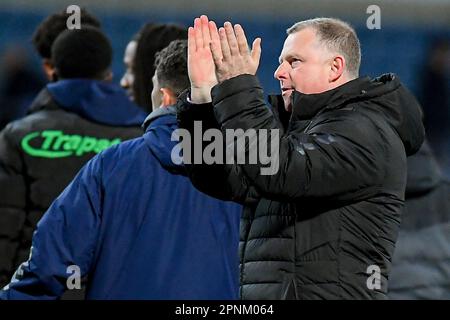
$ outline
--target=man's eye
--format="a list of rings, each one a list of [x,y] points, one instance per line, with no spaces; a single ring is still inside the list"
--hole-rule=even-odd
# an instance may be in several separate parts
[[[292,59],[291,64],[292,67],[297,66],[301,63],[301,60],[299,59]]]

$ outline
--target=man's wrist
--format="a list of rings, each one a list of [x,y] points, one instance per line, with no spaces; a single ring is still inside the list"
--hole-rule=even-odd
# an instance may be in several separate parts
[[[190,96],[188,96],[188,101],[193,104],[203,104],[212,102],[211,93],[211,88],[209,87],[205,87],[199,88],[195,87],[191,87]]]

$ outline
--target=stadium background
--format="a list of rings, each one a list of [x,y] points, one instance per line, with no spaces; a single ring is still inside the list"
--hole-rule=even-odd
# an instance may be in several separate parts
[[[437,39],[450,39],[450,0],[394,0],[390,1],[350,0],[329,1],[323,0],[310,1],[298,0],[127,0],[78,0],[74,1],[58,0],[0,0],[0,68],[4,69],[8,63],[4,56],[13,52],[13,56],[24,56],[28,66],[41,76],[39,60],[31,45],[31,36],[35,28],[45,16],[73,4],[85,7],[101,20],[103,28],[112,41],[114,52],[113,70],[114,74],[114,81],[118,83],[124,71],[122,60],[124,50],[129,40],[145,22],[174,22],[189,26],[195,16],[205,13],[219,23],[229,20],[243,25],[250,40],[257,36],[262,37],[262,59],[259,72],[260,78],[267,92],[277,92],[279,87],[273,76],[285,36],[284,30],[295,22],[304,19],[319,16],[333,16],[349,21],[356,29],[362,43],[362,58],[361,75],[375,76],[387,72],[397,73],[407,86],[419,96],[421,92],[420,74],[427,62],[430,48]],[[381,29],[369,30],[365,24],[370,14],[365,12],[370,4],[378,5],[381,10]],[[449,106],[442,116],[450,119]],[[0,73],[0,84],[5,81],[4,73]],[[447,77],[447,93],[450,85]],[[450,139],[447,145],[450,154]]]

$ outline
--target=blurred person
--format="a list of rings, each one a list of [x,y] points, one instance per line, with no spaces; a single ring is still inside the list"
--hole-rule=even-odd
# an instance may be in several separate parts
[[[298,22],[289,28],[274,76],[280,83],[281,95],[271,97],[272,106],[268,106],[256,74],[261,53],[260,38],[255,40],[250,51],[242,26],[227,22],[218,30],[215,24],[204,16],[194,19],[194,26],[188,29],[190,92],[181,96],[178,106],[179,126],[192,132],[196,121],[202,121],[202,129],[219,128],[223,134],[230,130],[265,130],[259,137],[258,146],[271,147],[276,167],[262,175],[263,162],[232,164],[186,164],[191,181],[203,192],[224,200],[232,200],[244,204],[240,231],[240,294],[242,299],[386,299],[390,269],[402,213],[406,181],[406,157],[419,150],[424,138],[421,108],[414,97],[394,74],[386,74],[374,79],[359,76],[361,55],[359,40],[353,28],[341,20],[330,18],[318,18]],[[247,155],[253,153],[256,143],[246,143],[240,153]]]
[[[133,92],[134,76],[134,72],[133,68],[137,45],[139,37],[139,33],[136,33],[131,40],[127,45],[124,54],[123,59],[123,63],[125,67],[125,71],[120,81],[120,85],[126,90],[127,94],[132,101],[136,101],[135,100]]]
[[[8,122],[24,117],[27,113],[28,108],[34,97],[40,90],[44,84],[43,82],[27,69],[24,69],[22,58],[20,53],[15,52],[14,55],[9,56],[7,63],[8,68],[12,73],[6,83],[4,99],[0,101],[1,110],[0,131]],[[38,26],[33,34],[32,41],[35,49],[42,61],[42,68],[48,81],[55,81],[54,76],[55,69],[51,59],[51,48],[53,43],[59,34],[67,29],[67,20],[71,15],[64,9],[45,18]],[[97,18],[87,11],[86,9],[82,8],[80,14],[81,26],[90,26],[100,28],[101,25]]]
[[[66,270],[73,265],[79,266],[82,277],[88,274],[87,299],[236,299],[238,295],[238,254],[240,206],[233,203],[216,200],[196,190],[185,175],[184,167],[171,161],[171,153],[176,143],[170,139],[177,126],[174,105],[178,94],[190,86],[187,71],[187,44],[185,40],[176,40],[157,55],[152,94],[154,110],[145,121],[145,134],[141,137],[112,147],[93,158],[55,201],[41,220],[33,239],[32,253],[29,260],[21,265],[10,284],[0,292],[0,299],[57,299],[64,292],[69,275]]]
[[[441,39],[433,42],[428,55],[427,63],[421,71],[419,78],[421,81],[421,102],[424,108],[425,120],[425,125],[429,141],[432,148],[435,152],[438,160],[449,177],[450,177],[450,84],[450,44],[448,40]]]
[[[44,82],[31,67],[29,56],[25,48],[20,45],[11,45],[7,47],[2,58],[2,66],[1,77],[2,75],[0,94],[0,131],[7,124],[12,121],[22,117],[26,114],[26,110],[36,95],[40,90],[44,84]]]
[[[389,280],[388,295],[390,299],[450,299],[450,180],[444,176],[428,144],[424,143],[419,152],[407,159],[408,167],[405,208],[402,218],[399,235],[396,245],[392,262],[392,270]]]
[[[186,28],[175,24],[168,24],[148,23],[142,27],[140,31],[136,34],[128,44],[125,51],[124,58],[124,63],[126,67],[126,71],[123,76],[120,82],[123,88],[126,89],[133,101],[149,113],[153,111],[151,95],[153,86],[152,81],[152,77],[155,71],[154,61],[156,53],[166,47],[171,41],[179,39],[187,39],[187,33]]]
[[[82,166],[96,154],[108,147],[138,136],[142,133],[140,127],[146,115],[142,110],[130,102],[122,88],[110,83],[111,73],[112,50],[109,40],[99,29],[86,27],[80,30],[67,30],[60,34],[52,46],[51,63],[55,68],[53,76],[57,81],[49,84],[40,92],[29,109],[29,115],[6,126],[0,134],[0,222],[0,286],[7,284],[17,266],[29,257],[32,235],[38,221],[53,201],[73,178]]]
[[[54,13],[45,18],[38,26],[33,34],[32,41],[35,49],[42,60],[42,68],[49,82],[54,80],[55,68],[51,59],[51,50],[53,43],[60,33],[67,30],[67,20],[72,14],[66,12],[66,8],[61,11]],[[101,23],[92,13],[88,12],[85,8],[81,8],[80,13],[80,17],[81,27],[88,26],[99,28],[101,28]]]

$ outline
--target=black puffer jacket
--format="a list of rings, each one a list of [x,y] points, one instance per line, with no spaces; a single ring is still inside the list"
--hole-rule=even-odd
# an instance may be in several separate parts
[[[389,289],[388,296],[392,299],[450,299],[450,181],[444,177],[428,145],[424,144],[417,154],[408,158],[408,175],[406,191],[406,202],[398,239],[394,253],[392,264],[392,271],[389,282]]]
[[[142,131],[140,127],[146,114],[130,102],[121,88],[105,83],[87,80],[64,80],[47,86],[38,96],[30,108],[29,115],[22,119],[11,123],[0,133],[0,288],[7,284],[19,264],[28,259],[32,236],[35,226],[54,199],[62,192],[83,165],[98,152],[112,145],[141,135]]]
[[[266,142],[273,137],[279,145],[279,170],[273,175],[261,175],[262,164],[218,165],[188,165],[192,182],[202,191],[223,199],[231,199],[246,204],[241,222],[240,256],[241,260],[241,299],[386,299],[388,277],[402,212],[406,180],[406,155],[416,152],[424,140],[421,107],[394,75],[386,75],[374,80],[359,78],[340,87],[320,94],[305,95],[298,92],[293,93],[293,111],[291,115],[285,112],[280,97],[274,97],[272,111],[266,105],[261,87],[255,76],[242,75],[223,82],[212,90],[214,113],[207,105],[193,106],[183,96],[178,106],[180,127],[193,131],[193,120],[203,120],[203,131],[208,127],[220,127],[223,133],[228,129],[281,129],[279,140],[274,134],[269,135]],[[248,154],[253,144],[248,143],[244,152]]]

